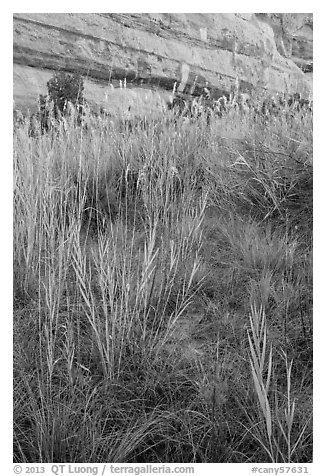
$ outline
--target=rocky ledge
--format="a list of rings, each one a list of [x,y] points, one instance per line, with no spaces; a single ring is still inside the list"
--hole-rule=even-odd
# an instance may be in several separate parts
[[[312,69],[312,17],[306,14],[293,14],[289,19],[283,14],[125,14],[101,13],[87,14],[20,13],[14,15],[14,95],[15,107],[19,109],[34,109],[38,95],[46,93],[46,81],[58,70],[81,73],[86,76],[85,85],[86,98],[89,103],[113,113],[126,110],[135,112],[160,111],[173,92],[199,95],[205,86],[216,97],[235,91],[248,93],[269,91],[292,94],[298,92],[304,97],[312,97],[312,80],[302,71]]]

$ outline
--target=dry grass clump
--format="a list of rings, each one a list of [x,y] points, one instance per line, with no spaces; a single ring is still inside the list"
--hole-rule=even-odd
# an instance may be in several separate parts
[[[168,112],[161,119],[136,125],[109,121],[105,116],[86,116],[82,128],[69,116],[46,134],[30,135],[27,121],[14,128],[14,460],[18,462],[307,462],[312,460],[311,400],[312,390],[312,178],[310,117],[300,117],[285,125],[281,117],[268,123],[240,114],[211,119],[209,126],[202,118],[186,122]]]

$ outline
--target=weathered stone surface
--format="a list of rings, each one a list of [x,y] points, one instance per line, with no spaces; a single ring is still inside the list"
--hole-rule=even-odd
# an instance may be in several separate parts
[[[162,90],[158,91],[148,88],[125,88],[123,81],[116,81],[112,80],[110,84],[93,80],[89,77],[84,81],[85,97],[92,108],[98,111],[101,107],[114,116],[121,116],[126,119],[136,115],[155,114],[160,114],[169,100],[170,95],[168,91]],[[47,94],[46,82],[53,76],[54,70],[42,70],[28,66],[14,65],[14,108],[18,109],[25,113],[28,110],[32,112],[36,110],[37,106],[37,100],[40,94]]]
[[[313,15],[304,13],[274,13],[270,14],[264,13],[262,14],[256,14],[259,19],[268,23],[273,28],[277,48],[281,55],[291,59],[306,73],[312,73],[313,69]]]
[[[292,60],[281,55],[277,48],[272,27],[264,21],[260,21],[255,14],[45,14],[14,14],[14,92],[15,108],[33,107],[39,94],[46,92],[46,83],[55,70],[77,71],[87,76],[85,87],[87,101],[114,113],[121,110],[130,114],[158,110],[163,106],[174,88],[180,92],[198,94],[206,85],[216,97],[238,88],[241,92],[263,91],[294,93],[298,91],[305,96],[311,95],[311,84]]]

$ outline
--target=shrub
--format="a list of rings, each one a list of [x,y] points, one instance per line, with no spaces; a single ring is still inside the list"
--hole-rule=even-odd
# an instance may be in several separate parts
[[[75,107],[79,109],[84,102],[84,96],[83,98],[84,90],[83,79],[81,75],[77,74],[71,74],[62,72],[58,72],[47,82],[47,86],[49,99],[53,101],[55,110],[59,111],[63,114],[65,112],[68,102],[72,103]]]
[[[48,91],[47,95],[40,95],[38,99],[38,112],[32,116],[29,130],[31,135],[36,135],[49,131],[62,117],[75,112],[76,122],[78,126],[82,123],[83,109],[85,105],[83,79],[81,75],[58,72],[47,82],[47,87]],[[68,107],[69,103],[72,107]]]

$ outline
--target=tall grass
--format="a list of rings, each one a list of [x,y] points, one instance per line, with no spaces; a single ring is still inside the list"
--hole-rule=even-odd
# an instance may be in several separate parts
[[[273,350],[271,345],[267,357],[267,329],[266,316],[263,308],[252,308],[250,320],[252,338],[248,332],[248,338],[250,346],[250,357],[251,371],[257,397],[259,404],[259,409],[263,418],[263,425],[254,422],[252,426],[249,430],[258,443],[265,451],[270,461],[274,463],[279,462],[291,462],[296,461],[296,451],[300,448],[303,443],[303,438],[311,419],[311,414],[306,415],[303,421],[297,421],[295,430],[293,433],[295,420],[299,420],[296,411],[296,401],[291,392],[291,379],[293,360],[289,363],[286,353],[283,350],[281,356],[284,360],[286,373],[285,396],[275,387],[274,403],[269,395],[270,390],[273,362]],[[264,374],[265,370],[267,374],[264,380]],[[281,408],[278,406],[281,399]]]
[[[311,137],[308,132],[309,117],[284,125],[282,118],[267,124],[238,113],[208,122],[201,117],[187,122],[169,112],[157,120],[129,124],[87,115],[83,128],[77,125],[73,113],[47,134],[30,134],[28,122],[14,128],[14,460],[21,462],[163,462],[230,462],[259,461],[304,462],[312,459],[311,416],[312,331],[311,314],[311,231],[307,223],[311,218]]]

